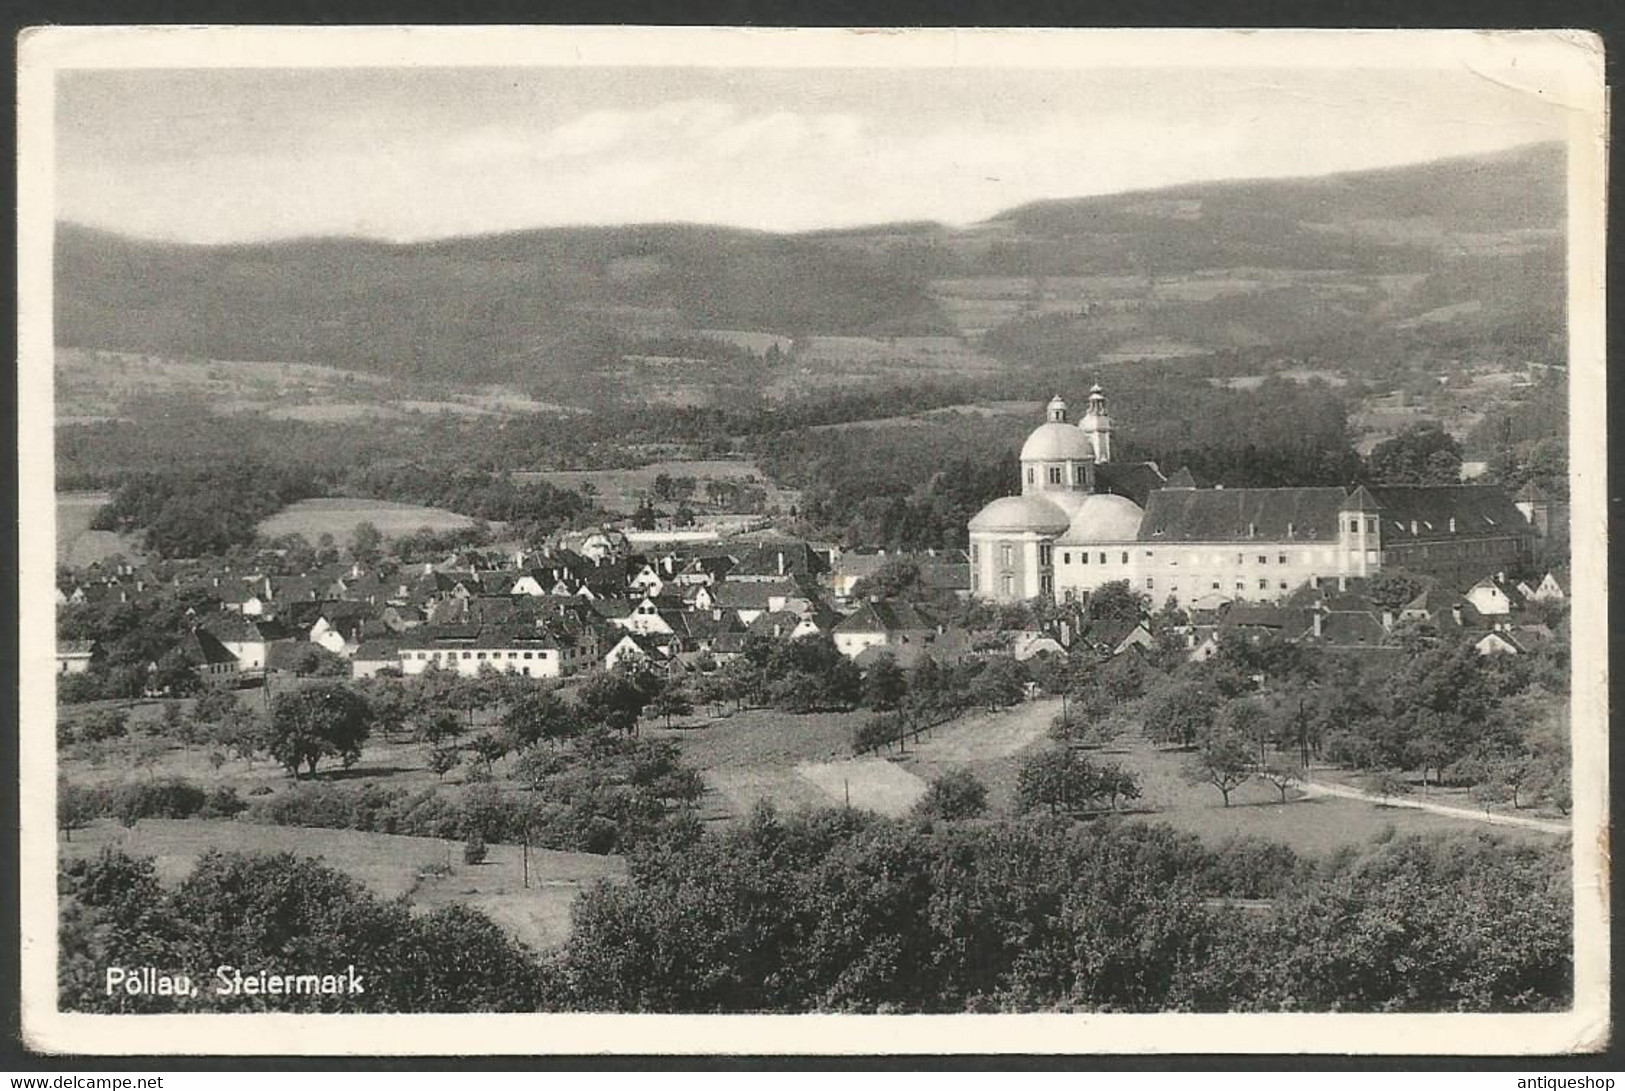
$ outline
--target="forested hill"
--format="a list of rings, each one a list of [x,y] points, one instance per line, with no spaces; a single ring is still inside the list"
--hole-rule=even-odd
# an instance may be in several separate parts
[[[962,230],[922,222],[790,235],[688,225],[553,229],[405,244],[349,239],[313,239],[249,245],[189,246],[140,241],[63,223],[55,244],[59,345],[195,358],[319,363],[398,376],[501,380],[540,384],[641,357],[673,355],[659,346],[731,330],[803,339],[819,335],[956,338],[962,349],[1007,362],[1089,359],[1146,336],[1174,338],[1211,350],[1426,322],[1562,326],[1563,149],[1542,144],[1490,156],[1313,179],[1216,183],[1024,206]],[[737,366],[737,358],[719,352],[715,366]]]

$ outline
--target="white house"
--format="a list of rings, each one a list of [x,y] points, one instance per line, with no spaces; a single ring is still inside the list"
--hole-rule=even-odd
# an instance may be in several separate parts
[[[425,626],[401,637],[399,664],[404,676],[420,674],[431,666],[466,676],[477,676],[483,668],[533,677],[556,678],[571,675],[596,666],[599,658],[597,641],[586,635],[578,639],[564,633],[529,627],[452,628],[442,629]]]
[[[58,640],[56,653],[57,671],[59,675],[81,674],[88,671],[95,648],[94,640]]]

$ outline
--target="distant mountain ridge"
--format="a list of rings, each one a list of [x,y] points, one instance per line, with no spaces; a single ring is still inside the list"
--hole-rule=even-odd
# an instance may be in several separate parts
[[[1394,325],[1437,313],[1470,314],[1481,324],[1560,309],[1565,187],[1561,145],[1534,145],[1489,155],[1318,178],[1197,183],[1156,190],[1025,204],[964,229],[917,221],[789,235],[685,224],[558,228],[400,244],[342,237],[206,246],[145,241],[63,222],[56,237],[57,342],[63,346],[206,358],[306,362],[416,378],[503,379],[544,386],[587,371],[613,377],[642,341],[720,330],[770,332],[787,336],[948,337],[1012,362],[1033,351],[1087,356],[1145,336],[1185,338],[1201,348],[1270,343],[1320,323]]]

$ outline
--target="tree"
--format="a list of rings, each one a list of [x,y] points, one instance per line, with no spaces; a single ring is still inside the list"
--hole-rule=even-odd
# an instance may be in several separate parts
[[[929,783],[925,793],[914,805],[913,812],[916,816],[933,818],[951,821],[979,817],[987,810],[987,786],[969,770],[961,768],[934,777]]]
[[[1267,763],[1267,747],[1273,733],[1273,726],[1264,708],[1256,698],[1233,698],[1218,708],[1214,729],[1222,735],[1245,743],[1256,751],[1256,762],[1260,767]]]
[[[1127,580],[1107,582],[1089,593],[1087,605],[1088,616],[1093,620],[1138,621],[1145,619],[1149,615],[1150,599],[1142,593],[1132,590]]]
[[[672,718],[690,715],[694,710],[694,704],[682,682],[674,678],[666,680],[657,691],[647,707],[648,711],[659,717],[663,718],[666,728],[670,730]]]
[[[320,683],[278,695],[272,705],[269,744],[270,753],[297,779],[302,765],[312,776],[322,758],[338,756],[347,768],[359,760],[362,746],[370,734],[371,711],[365,699],[348,686],[338,683]]]
[[[1171,682],[1152,694],[1146,701],[1143,714],[1148,735],[1156,742],[1189,750],[1211,726],[1219,705],[1218,696],[1208,687],[1197,682],[1187,680]]]
[[[977,702],[992,711],[1019,703],[1024,695],[1027,678],[1023,665],[1014,659],[1005,657],[994,657],[987,661],[973,683],[973,689]]]
[[[924,597],[924,587],[921,571],[917,563],[903,558],[884,562],[872,573],[859,579],[853,584],[850,595],[853,600],[865,601],[871,598],[916,601]]]
[[[456,767],[460,760],[460,756],[457,750],[451,746],[435,746],[430,752],[428,762],[430,768],[442,782],[446,773]]]
[[[1211,785],[1220,792],[1225,807],[1230,807],[1230,794],[1253,776],[1251,759],[1246,744],[1238,738],[1217,735],[1208,740],[1182,770],[1185,778],[1190,783]]]
[[[1257,770],[1259,776],[1276,788],[1280,796],[1280,801],[1283,805],[1287,800],[1287,792],[1294,785],[1300,782],[1299,771],[1288,763],[1279,761],[1263,766]]]
[[[613,731],[630,734],[635,730],[638,720],[652,695],[632,675],[622,672],[595,671],[586,676],[577,689],[574,700],[581,719],[586,725],[603,727]]]
[[[501,729],[517,751],[542,740],[554,744],[577,734],[582,726],[581,717],[577,708],[559,696],[555,689],[533,689],[511,703],[500,718]]]
[[[65,841],[71,842],[72,831],[85,827],[98,816],[99,810],[92,790],[59,779],[57,791],[57,828],[63,832]]]
[[[414,737],[433,746],[438,747],[464,734],[466,729],[460,717],[449,709],[442,708],[437,710],[427,710],[414,716],[411,721]]]
[[[1045,808],[1055,815],[1080,815],[1098,804],[1101,799],[1110,799],[1114,809],[1119,798],[1137,798],[1139,785],[1132,776],[1116,766],[1097,766],[1067,747],[1050,745],[1037,749],[1023,761],[1018,772],[1017,799],[1019,808],[1023,813]]]
[[[863,678],[863,706],[875,711],[887,711],[897,708],[902,702],[907,692],[906,676],[890,654],[877,656],[865,672]]]
[[[369,521],[361,521],[353,530],[350,543],[350,553],[353,559],[362,564],[373,564],[381,557],[384,536],[377,526]]]
[[[1410,793],[1411,785],[1404,777],[1401,771],[1389,768],[1373,771],[1364,778],[1367,789],[1376,794],[1385,802],[1392,798]]]
[[[1368,478],[1375,483],[1400,485],[1459,484],[1462,455],[1460,443],[1438,423],[1429,421],[1411,425],[1398,435],[1377,445],[1366,460]]]

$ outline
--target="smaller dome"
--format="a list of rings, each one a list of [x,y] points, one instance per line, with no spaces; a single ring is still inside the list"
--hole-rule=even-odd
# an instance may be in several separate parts
[[[1069,524],[1068,515],[1053,503],[1041,496],[1032,495],[1000,498],[986,505],[969,523],[969,530],[974,531],[1034,532],[1048,534],[1058,534],[1066,530]]]
[[[1072,519],[1069,528],[1060,540],[1060,544],[1087,544],[1101,542],[1123,542],[1136,540],[1144,511],[1130,499],[1110,494],[1090,494]]]
[[[1093,459],[1093,449],[1083,431],[1072,425],[1052,421],[1041,425],[1033,431],[1023,446],[1020,455],[1021,462],[1077,461]]]

